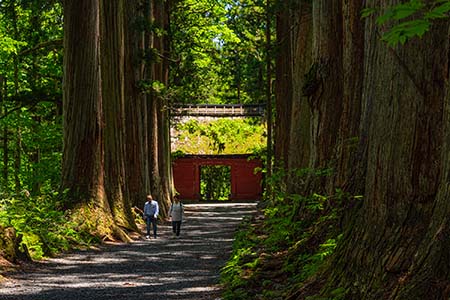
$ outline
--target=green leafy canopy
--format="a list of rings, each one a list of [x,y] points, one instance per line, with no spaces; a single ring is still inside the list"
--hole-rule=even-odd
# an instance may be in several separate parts
[[[176,102],[181,103],[256,103],[264,101],[264,87],[265,45],[265,18],[263,2],[251,0],[242,1],[224,0],[195,0],[182,0],[174,3],[171,14],[171,36],[173,56],[177,58],[171,69],[170,76],[170,84],[176,92],[174,97]]]

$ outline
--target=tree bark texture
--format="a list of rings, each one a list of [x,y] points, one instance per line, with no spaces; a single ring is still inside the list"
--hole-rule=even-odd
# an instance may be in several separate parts
[[[62,173],[62,189],[70,189],[72,196],[73,205],[79,202],[86,202],[93,200],[102,207],[109,210],[104,191],[103,178],[104,178],[103,159],[103,111],[101,93],[100,70],[100,50],[99,5],[98,1],[84,0],[80,1],[66,0],[64,4],[64,46],[65,50],[64,61],[64,104],[63,108],[64,120],[64,143]]]
[[[162,193],[160,197],[161,210],[166,214],[171,202],[173,186],[172,184],[171,148],[170,141],[170,129],[168,105],[168,97],[162,94],[157,98],[160,105],[158,115],[159,128],[158,137],[158,143],[160,144],[158,156],[159,167],[162,187]],[[156,80],[162,82],[166,88],[169,82],[169,63],[168,58],[170,55],[169,40],[167,35],[158,36],[158,46],[157,48],[162,55],[161,61],[157,64]],[[169,1],[156,1],[155,4],[155,20],[158,20],[157,24],[167,33],[169,30]]]
[[[272,176],[273,172],[273,158],[274,154],[273,131],[273,114],[274,108],[273,109],[272,87],[272,58],[270,53],[272,52],[271,27],[271,0],[266,0],[266,9],[265,14],[266,20],[265,37],[266,55],[265,59],[266,63],[266,82],[265,87],[266,95],[266,118],[267,134],[266,167],[266,176],[269,180]],[[272,195],[273,193],[271,186],[266,179],[265,187],[267,195]]]
[[[149,115],[148,140],[150,169],[150,176],[151,192],[156,200],[159,202],[162,213],[166,213],[171,202],[172,188],[172,181],[170,157],[170,153],[169,120],[167,108],[167,101],[161,91],[151,90],[148,96],[148,113]],[[147,34],[147,40],[148,50],[152,49],[159,54],[152,64],[147,67],[147,77],[150,82],[158,82],[167,86],[168,82],[168,44],[165,36],[160,36],[153,32]],[[154,25],[161,29],[168,30],[168,7],[161,1],[149,1],[148,16]]]
[[[151,193],[163,200],[161,212],[164,215],[170,199],[171,176],[160,172],[159,161],[170,165],[169,150],[161,153],[161,148],[167,147],[169,138],[164,136],[168,131],[168,124],[163,117],[161,99],[148,99],[138,87],[142,79],[155,80],[155,77],[146,77],[146,70],[150,70],[152,76],[159,70],[158,79],[162,82],[167,81],[167,64],[157,64],[152,61],[146,62],[142,59],[144,50],[150,50],[151,44],[144,41],[154,40],[153,33],[145,32],[139,24],[147,12],[139,2],[127,3],[123,0],[105,1],[68,1],[64,2],[65,20],[65,65],[64,116],[65,126],[62,189],[69,189],[73,207],[93,204],[102,208],[105,216],[111,218],[111,224],[105,224],[105,228],[112,230],[112,234],[122,239],[128,239],[120,228],[136,230],[131,210],[132,205],[142,207],[145,201],[145,195]],[[155,18],[162,18],[167,12],[163,5],[162,10]],[[150,161],[150,153],[156,153]],[[157,19],[164,24],[164,19]],[[162,140],[163,135],[168,141]]]
[[[376,299],[389,295],[388,299],[447,299],[449,287],[449,239],[442,239],[442,234],[448,233],[449,227],[448,219],[449,207],[444,199],[448,196],[448,128],[448,22],[440,22],[420,40],[413,40],[404,46],[392,49],[380,40],[380,30],[373,17],[367,21],[366,32],[365,78],[363,86],[363,111],[362,128],[367,129],[367,169],[365,179],[364,201],[360,219],[351,230],[338,253],[352,272],[346,279],[355,282],[364,289],[358,291],[353,298]],[[389,3],[385,1],[371,1],[374,7],[386,7]]]
[[[342,3],[343,26],[342,41],[342,67],[343,77],[342,112],[340,118],[338,137],[338,143],[335,150],[334,179],[333,185],[342,188],[354,195],[360,195],[363,190],[363,180],[366,163],[366,156],[364,152],[358,151],[358,145],[366,143],[367,139],[359,137],[362,100],[362,88],[364,77],[364,22],[361,18],[359,13],[363,7],[363,2],[355,0],[344,0]]]
[[[286,53],[286,51],[279,52],[276,60],[277,66],[277,87],[275,96],[277,100],[277,114],[286,116],[284,118],[277,118],[277,125],[288,130],[285,134],[281,131],[277,135],[277,149],[285,154],[281,155],[277,155],[275,159],[283,159],[285,171],[287,169],[287,188],[289,193],[300,193],[303,187],[302,183],[295,174],[296,170],[307,168],[309,164],[310,138],[310,121],[311,115],[307,99],[303,94],[302,88],[305,83],[305,75],[312,63],[312,8],[310,4],[301,1],[297,1],[288,6],[284,4],[277,14],[277,19],[282,19],[285,21],[277,21],[277,38],[280,48],[288,47],[292,49]],[[286,97],[293,103],[290,105],[285,105],[286,102],[278,99]],[[285,78],[292,82],[288,85],[280,85]],[[279,139],[282,134],[289,135],[288,139]],[[289,121],[289,125],[282,124]],[[278,144],[286,142],[284,146]]]
[[[116,224],[129,229],[134,229],[135,227],[131,212],[130,199],[126,182],[126,174],[125,170],[126,156],[126,128],[125,123],[126,113],[125,108],[126,104],[125,89],[125,36],[124,32],[125,4],[122,0],[110,0],[106,1],[101,1],[101,28],[100,33],[102,37],[101,42],[101,60],[102,96],[104,111],[104,121],[107,125],[104,129],[104,140],[105,150],[104,154],[105,170],[105,188],[109,202]]]
[[[288,130],[290,137],[281,142],[289,143],[283,151],[287,153],[288,185],[293,192],[306,193],[313,189],[317,192],[324,193],[327,185],[327,178],[317,178],[312,176],[306,185],[300,185],[294,170],[308,167],[312,169],[334,169],[336,161],[336,151],[339,141],[338,137],[343,107],[344,80],[343,73],[343,50],[342,45],[343,33],[342,2],[337,0],[312,1],[312,4],[302,1],[297,1],[290,4],[289,11],[283,13],[282,19],[292,20],[283,22],[279,22],[280,56],[277,61],[279,68],[278,76],[283,76],[284,79],[292,81],[291,85],[285,85],[284,90],[289,91],[289,106],[280,99],[277,103],[277,112],[280,116],[289,115],[285,118],[290,124],[282,130]],[[277,98],[286,98],[286,93],[277,93]],[[289,63],[285,63],[284,57],[292,58]],[[290,75],[284,75],[287,71]]]
[[[291,36],[291,25],[290,10],[287,4],[283,4],[284,7],[278,13],[276,18],[277,46],[278,51],[276,59],[275,75],[277,80],[275,86],[275,106],[284,108],[276,111],[274,130],[274,135],[276,142],[274,146],[274,160],[277,166],[286,169],[288,161],[288,152],[290,141],[291,111],[293,99],[292,73]]]
[[[310,167],[314,169],[324,169],[329,167],[337,141],[339,122],[342,111],[343,81],[342,74],[342,1],[338,0],[320,0],[312,2],[313,14],[313,63],[308,73],[311,75],[309,84],[313,84],[308,100],[312,114],[311,123],[311,138]]]
[[[435,23],[422,39],[414,39],[401,46],[391,48],[381,40],[381,32],[387,29],[376,24],[376,15],[364,20],[360,19],[361,1],[351,0],[329,1],[313,1],[313,61],[308,71],[304,72],[303,93],[307,95],[312,116],[310,164],[312,168],[332,168],[334,173],[319,186],[331,192],[336,188],[342,188],[354,195],[363,195],[362,204],[351,211],[352,217],[344,226],[344,234],[326,273],[328,283],[322,291],[324,295],[337,288],[344,288],[347,292],[345,299],[448,299],[450,292],[450,242],[448,238],[450,231],[449,177],[450,159],[450,102],[448,92],[448,74],[449,24],[446,20]],[[303,124],[293,116],[290,142],[297,146]],[[365,6],[386,8],[401,1],[371,0]],[[293,63],[302,65],[301,57],[292,51]],[[295,95],[291,112],[296,113]],[[302,77],[294,75],[292,81]],[[293,83],[294,92],[298,83]]]
[[[130,201],[132,206],[142,207],[143,202],[146,198],[146,194],[150,191],[148,164],[147,129],[146,125],[148,121],[146,96],[139,89],[137,83],[144,79],[143,72],[144,65],[142,60],[138,59],[144,51],[144,32],[137,26],[138,22],[138,18],[143,18],[144,12],[139,1],[134,1],[126,4],[125,9],[125,63],[125,86],[126,138],[125,146],[127,154],[125,168]]]

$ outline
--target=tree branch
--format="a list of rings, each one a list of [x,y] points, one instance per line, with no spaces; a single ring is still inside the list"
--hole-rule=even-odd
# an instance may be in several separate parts
[[[49,47],[58,48],[62,48],[63,44],[63,40],[61,39],[56,39],[54,40],[46,41],[38,44],[31,48],[23,50],[17,54],[20,56],[22,56],[36,51],[45,48],[51,48]]]
[[[0,116],[0,120],[5,118],[12,113],[19,110],[24,107],[34,107],[41,102],[54,102],[56,103],[61,101],[62,95],[59,93],[55,93],[51,94],[42,92],[36,92],[32,93],[22,93],[18,95],[14,96],[8,97],[7,101],[18,102],[21,104],[7,111],[2,115]]]

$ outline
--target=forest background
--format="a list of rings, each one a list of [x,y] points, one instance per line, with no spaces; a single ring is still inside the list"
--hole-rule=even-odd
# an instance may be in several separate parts
[[[63,47],[64,29],[63,6],[60,1],[0,1],[0,58],[1,72],[0,76],[1,124],[1,199],[0,221],[3,229],[13,228],[19,240],[15,244],[21,249],[9,249],[3,252],[7,259],[14,260],[16,255],[31,255],[34,259],[49,255],[74,245],[95,242],[106,235],[113,239],[114,233],[101,232],[92,224],[81,227],[80,220],[67,221],[71,206],[63,173],[64,118],[63,89]],[[265,17],[263,3],[249,2],[241,6],[231,1],[177,1],[172,3],[170,10],[170,24],[156,24],[156,4],[152,4],[151,20],[146,21],[144,16],[133,23],[133,30],[170,40],[170,53],[166,53],[155,46],[135,54],[141,60],[154,65],[164,60],[170,63],[170,78],[142,78],[134,83],[142,93],[152,92],[161,102],[159,110],[167,112],[174,103],[264,103],[264,70],[265,66],[264,27],[261,19]],[[231,153],[233,148],[236,153],[263,152],[265,145],[263,121],[223,120],[203,125],[191,120],[188,125],[178,124],[187,129],[181,132],[181,138],[191,140],[190,134],[202,136],[203,143],[190,143],[174,149],[186,153]],[[171,191],[153,191],[165,199],[169,199]],[[237,137],[231,135],[230,130],[239,136],[240,144],[230,145]],[[1,246],[12,248],[5,242]]]

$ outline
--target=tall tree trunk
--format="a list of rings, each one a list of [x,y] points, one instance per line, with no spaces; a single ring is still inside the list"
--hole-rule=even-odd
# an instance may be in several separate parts
[[[241,70],[240,61],[240,57],[238,53],[236,53],[238,51],[235,51],[235,71],[236,76],[235,81],[236,79],[237,97],[237,103],[241,103]]]
[[[151,192],[160,203],[161,211],[164,216],[170,203],[172,186],[169,182],[171,175],[169,133],[168,129],[169,123],[166,101],[160,91],[152,90],[149,95],[150,104],[148,108],[149,116],[149,139],[151,186]],[[167,59],[168,51],[168,46],[165,35],[159,37],[156,33],[152,33],[147,36],[148,42],[148,49],[152,48],[158,53],[159,59],[153,61],[151,67],[148,67],[148,73],[147,75],[151,82],[163,83],[166,87],[168,83],[168,63]],[[150,1],[149,10],[149,15],[151,22],[159,28],[164,29],[168,24],[167,8],[162,1]]]
[[[148,155],[150,179],[150,193],[159,201],[162,194],[160,174],[158,160],[159,149],[158,136],[159,127],[158,116],[158,100],[153,90],[147,91],[147,109],[148,119],[147,128],[148,140],[147,138],[148,146]],[[156,61],[150,61],[146,63],[145,80],[151,83],[155,80],[157,70],[156,69]],[[145,16],[150,24],[154,24],[155,20],[155,11],[156,9],[153,0],[146,0]],[[147,30],[145,40],[145,47],[146,51],[151,51],[156,48],[156,38],[154,33]]]
[[[87,216],[80,216],[87,222],[94,222],[98,226],[99,234],[111,234],[110,229],[112,225],[110,209],[104,188],[104,163],[103,156],[104,152],[103,137],[103,111],[100,80],[99,1],[87,0],[64,0],[64,7],[64,89],[63,93],[64,139],[64,144],[62,164],[62,190],[68,190],[68,207],[79,208],[82,214],[84,207],[93,206],[94,210]]]
[[[283,72],[278,71],[277,82],[283,79],[289,79],[292,83],[287,86],[292,90],[290,91],[291,104],[286,103],[285,101],[277,100],[277,115],[285,116],[278,121],[289,120],[290,124],[284,127],[288,130],[289,138],[284,140],[287,144],[282,152],[288,152],[284,156],[285,169],[287,170],[287,189],[289,193],[301,193],[303,187],[295,174],[295,170],[306,168],[309,166],[310,136],[310,123],[311,113],[308,105],[307,98],[303,94],[302,88],[305,84],[305,75],[309,69],[312,63],[312,6],[308,3],[299,1],[294,5],[285,5],[277,17],[288,21],[278,22],[277,33],[277,40],[279,40],[281,49],[285,47],[289,47],[290,51],[282,50],[278,53],[277,68],[279,64],[285,64],[283,61],[287,52],[291,58],[288,66],[284,66],[285,72],[290,72],[290,75],[283,75]],[[276,97],[285,97],[282,90],[277,83],[277,90]],[[281,132],[277,134],[277,146],[279,150],[283,148],[279,146],[279,140],[280,136],[287,133]]]
[[[267,182],[267,180],[272,176],[273,166],[273,122],[272,85],[272,63],[271,48],[272,50],[271,41],[271,0],[266,0],[266,29],[265,33],[266,39],[266,85],[265,87],[266,91],[266,107],[267,129],[267,148],[266,171],[266,193],[270,198],[272,193],[271,186]]]
[[[449,44],[448,39],[449,23],[443,21],[436,25],[421,40],[414,40],[401,47],[391,48],[380,40],[379,28],[374,18],[368,18],[366,28],[365,53],[365,73],[363,89],[362,122],[360,139],[365,142],[360,153],[367,153],[367,169],[364,184],[364,202],[358,217],[347,232],[337,252],[330,286],[349,288],[348,299],[447,299],[449,295],[449,255],[450,243],[447,237],[450,232],[450,206],[447,199],[450,195],[448,186],[449,166],[449,136],[448,55]],[[387,7],[392,1],[374,0],[366,4],[370,7]]]
[[[167,214],[168,209],[169,209],[174,189],[173,181],[171,157],[170,125],[169,110],[169,105],[167,96],[163,96],[163,106],[161,116],[161,125],[160,138],[162,146],[160,154],[160,166],[163,188],[163,201],[162,210],[164,214]],[[162,51],[163,55],[161,75],[161,79],[167,89],[168,88],[169,82],[169,68],[170,46],[170,40],[168,35],[169,31],[169,21],[170,1],[164,1],[161,6],[161,23],[165,33],[162,37]]]
[[[333,185],[344,189],[353,195],[360,195],[363,191],[365,169],[366,167],[366,153],[363,151],[358,151],[358,145],[363,145],[367,142],[367,138],[359,137],[362,103],[362,88],[364,77],[364,24],[361,20],[360,13],[363,7],[363,3],[358,0],[344,0],[342,9],[343,11],[343,55],[342,59],[343,67],[343,90],[342,113],[340,117],[340,122],[338,139],[338,143],[335,154],[335,175]]]
[[[8,190],[9,170],[8,172],[9,166],[9,134],[8,127],[5,125],[3,128],[3,171],[2,169],[3,184],[4,192]]]
[[[145,1],[143,6],[136,2],[127,3],[123,0],[73,1],[66,0],[64,4],[65,16],[65,72],[64,109],[65,131],[63,163],[62,188],[68,189],[72,206],[81,207],[94,205],[100,212],[89,210],[98,220],[104,223],[103,230],[125,240],[129,238],[119,227],[136,230],[131,211],[131,205],[143,205],[145,194],[150,192],[161,202],[161,214],[165,215],[171,191],[170,154],[167,111],[164,114],[163,98],[152,91],[147,99],[137,88],[141,81],[153,82],[157,80],[167,84],[168,63],[140,62],[139,57],[142,49],[152,53],[153,47],[166,57],[163,38],[151,32],[137,32],[138,17],[140,12],[152,22],[163,27],[168,24],[166,7],[159,1]]]
[[[441,114],[443,126],[442,131],[442,146],[439,152],[439,164],[437,193],[434,195],[425,195],[427,202],[423,207],[420,203],[409,203],[421,210],[418,215],[427,214],[426,219],[431,221],[428,225],[425,221],[426,232],[421,237],[420,232],[414,239],[418,246],[414,248],[414,259],[408,267],[407,273],[403,273],[400,281],[391,295],[390,299],[448,299],[450,295],[450,273],[449,269],[450,256],[449,252],[450,246],[450,242],[448,238],[450,234],[450,204],[448,200],[450,196],[450,189],[449,187],[450,177],[450,103],[448,95],[443,103],[443,107]],[[413,216],[410,216],[408,221],[412,222],[416,221]],[[405,226],[403,232],[414,226]],[[444,88],[441,80],[439,87]],[[407,244],[400,248],[406,247],[410,244]],[[435,163],[430,167],[436,167]],[[444,67],[448,68],[448,63]],[[427,151],[422,154],[427,155]],[[444,44],[447,40],[443,39]],[[416,182],[422,179],[418,178]],[[436,43],[436,47],[440,44]],[[445,59],[442,55],[441,58]]]
[[[125,167],[126,171],[127,184],[131,205],[138,207],[143,207],[146,198],[146,194],[150,191],[148,167],[147,128],[146,125],[148,121],[146,101],[145,95],[138,88],[138,83],[144,78],[143,69],[144,65],[143,61],[139,59],[144,50],[144,32],[139,30],[137,26],[139,18],[143,18],[144,12],[140,5],[137,1],[127,3],[125,7],[126,14],[125,21],[125,90],[126,103],[125,107],[126,115],[126,141],[125,145],[127,154]]]
[[[18,193],[21,191],[20,171],[21,169],[21,158],[22,142],[21,129],[19,126],[16,130],[16,136],[15,143],[16,141],[14,156],[14,174],[15,192]]]
[[[311,160],[310,164],[311,168],[318,169],[333,167],[330,163],[332,158],[337,141],[337,136],[342,108],[343,85],[342,72],[342,2],[339,0],[318,0],[313,2],[313,64],[309,71],[313,78],[316,89],[312,91],[309,99],[309,103],[312,114],[311,125]]]
[[[290,137],[291,115],[293,97],[292,76],[292,62],[291,19],[290,17],[291,11],[286,3],[277,15],[276,22],[276,27],[279,53],[277,53],[276,62],[275,75],[277,80],[275,86],[275,104],[277,108],[280,107],[280,109],[276,109],[275,128],[274,136],[276,141],[275,145],[274,158],[276,167],[287,169],[288,158],[288,148],[290,144]]]
[[[325,273],[328,281],[322,293],[326,296],[338,287],[347,292],[344,299],[448,299],[450,292],[450,241],[447,237],[450,233],[450,189],[448,184],[450,173],[450,97],[448,93],[449,45],[449,21],[439,21],[422,39],[409,41],[406,45],[392,48],[381,41],[376,17],[368,18],[365,25],[360,19],[361,1],[351,0],[319,0],[313,2],[313,63],[304,80],[302,93],[307,94],[312,115],[311,158],[310,166],[314,168],[333,168],[335,174],[310,188],[330,191],[342,186],[347,192],[362,194],[364,199],[361,205],[350,212],[354,215],[344,225],[344,235]],[[402,1],[374,0],[367,2],[367,7],[387,7]],[[296,72],[301,69],[300,56],[292,49],[294,63],[292,80],[300,82]],[[297,84],[293,84],[293,113],[302,106],[295,96]],[[297,117],[293,117],[291,132],[300,127]],[[291,146],[299,144],[292,135],[290,139]],[[289,160],[293,164],[298,161],[289,153]],[[298,298],[295,292],[289,299]]]
[[[278,17],[278,39],[280,48],[277,61],[277,144],[276,159],[284,159],[284,168],[288,171],[287,182],[288,191],[295,193],[324,192],[330,179],[322,177],[318,179],[312,176],[306,186],[299,184],[299,180],[294,170],[308,167],[312,169],[331,169],[335,168],[340,120],[343,109],[343,91],[344,87],[343,70],[342,29],[343,25],[342,8],[342,2],[337,0],[318,0],[311,3],[300,1],[285,3]]]
[[[124,32],[125,4],[123,0],[101,0],[101,11],[100,15],[101,25],[100,33],[101,37],[101,77],[102,103],[104,115],[104,121],[106,125],[104,129],[104,148],[105,188],[109,202],[116,224],[129,229],[136,229],[132,215],[129,195],[126,183],[126,174],[125,170],[126,156],[125,142],[126,138],[125,111],[125,67],[125,36]],[[130,103],[127,105],[134,105],[134,103]]]

